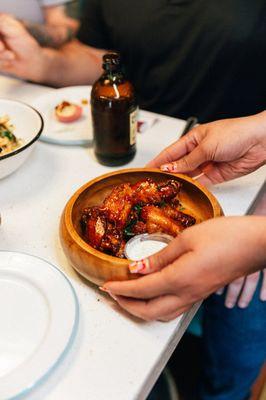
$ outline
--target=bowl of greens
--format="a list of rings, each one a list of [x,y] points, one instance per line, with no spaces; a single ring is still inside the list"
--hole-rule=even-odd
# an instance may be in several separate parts
[[[0,179],[6,177],[18,169],[27,159],[34,147],[43,130],[43,120],[39,112],[27,104],[17,101],[6,99],[0,99]]]

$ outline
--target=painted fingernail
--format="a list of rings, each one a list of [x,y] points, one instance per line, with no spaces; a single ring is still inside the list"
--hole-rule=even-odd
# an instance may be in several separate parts
[[[129,265],[129,269],[131,273],[138,273],[149,272],[150,266],[149,260],[147,259],[143,259],[132,263]]]
[[[170,170],[169,164],[165,165],[162,165],[160,168],[162,171],[169,172]]]
[[[241,308],[245,308],[249,305],[245,302],[242,301],[238,303],[238,306]]]

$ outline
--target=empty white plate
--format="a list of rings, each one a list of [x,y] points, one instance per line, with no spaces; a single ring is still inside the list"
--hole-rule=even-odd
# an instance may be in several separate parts
[[[78,302],[72,285],[62,272],[46,261],[37,257],[21,253],[0,251],[0,399],[9,399],[26,392],[50,372],[53,367],[57,364],[74,338],[78,322]]]
[[[44,94],[31,103],[41,114],[44,120],[44,128],[40,140],[53,144],[68,145],[81,145],[90,146],[92,143],[92,129],[90,107],[90,98],[91,86],[74,86],[58,89],[53,89],[49,92]],[[63,101],[66,101],[74,103],[82,107],[83,109],[82,117],[78,120],[70,123],[63,123],[58,121],[55,116],[55,107]],[[83,104],[85,99],[88,104]]]

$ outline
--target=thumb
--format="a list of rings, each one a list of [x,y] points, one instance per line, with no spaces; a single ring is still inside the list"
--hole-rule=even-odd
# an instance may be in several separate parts
[[[179,234],[179,236],[172,240],[170,244],[166,247],[160,251],[147,258],[134,262],[129,265],[129,269],[131,273],[148,274],[158,271],[166,267],[184,253],[186,252],[186,247],[183,240],[182,241]]]
[[[176,161],[166,164],[161,165],[161,170],[169,172],[178,172],[180,173],[191,172],[195,170],[204,163],[209,160],[207,159],[207,155],[204,149],[203,145],[200,144],[188,154]]]

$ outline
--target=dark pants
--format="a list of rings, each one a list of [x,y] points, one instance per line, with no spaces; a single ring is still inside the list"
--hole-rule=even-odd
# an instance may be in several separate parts
[[[203,365],[204,383],[201,388],[200,392],[201,400],[244,400],[249,398],[251,387],[259,373],[261,367],[266,359],[266,302],[259,301],[259,294],[260,284],[257,289],[252,301],[246,309],[241,309],[237,307],[230,309],[225,308],[224,304],[225,296],[212,295],[204,304],[203,311],[203,356],[204,354]]]

